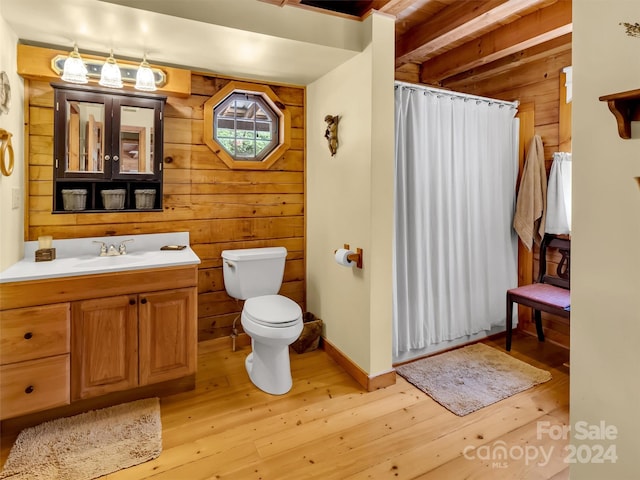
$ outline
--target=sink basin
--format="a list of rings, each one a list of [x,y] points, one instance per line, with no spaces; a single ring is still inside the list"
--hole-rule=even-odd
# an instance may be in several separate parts
[[[124,255],[110,256],[93,256],[80,259],[74,266],[78,268],[103,267],[131,265],[146,263],[161,253],[157,251],[145,251],[143,252],[131,252]]]

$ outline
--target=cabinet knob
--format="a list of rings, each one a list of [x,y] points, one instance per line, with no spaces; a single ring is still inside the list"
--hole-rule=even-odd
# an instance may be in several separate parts
[[[146,298],[142,298],[144,299],[141,299],[141,304],[145,304],[147,303],[147,299]]]
[[[105,161],[109,161],[111,159],[110,155],[105,155],[104,158]]]
[[[130,305],[135,305],[136,303],[135,299],[130,299],[129,302]]]
[[[34,390],[34,387],[31,385],[30,385],[25,389],[25,393],[27,394],[31,394]]]
[[[119,159],[119,156],[115,155],[114,154],[113,159],[116,163]]]
[[[33,337],[33,333],[31,332],[26,332],[24,335],[24,339],[28,340],[32,338]]]

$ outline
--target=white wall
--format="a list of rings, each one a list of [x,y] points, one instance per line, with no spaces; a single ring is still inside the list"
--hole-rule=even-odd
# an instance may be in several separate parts
[[[16,52],[17,36],[0,15],[0,71],[5,71],[9,77],[11,89],[11,106],[8,114],[0,114],[0,127],[12,133],[12,144],[15,155],[15,167],[12,175],[8,177],[0,175],[0,272],[23,257],[24,197],[24,171],[23,148],[24,138],[23,119],[24,85],[22,80],[17,74]],[[13,208],[12,196],[16,188],[20,196],[18,208]]]
[[[573,445],[591,454],[593,445],[614,446],[618,457],[616,463],[578,463],[571,466],[571,477],[582,480],[610,478],[620,480],[638,478],[638,454],[640,450],[640,383],[638,379],[640,327],[640,190],[634,178],[640,176],[640,128],[634,129],[634,139],[624,140],[618,136],[615,121],[606,104],[598,100],[599,96],[640,88],[640,39],[626,36],[620,22],[640,23],[640,3],[636,0],[579,0],[573,2],[573,110],[573,202],[572,269],[571,378],[571,424],[574,428]],[[576,421],[598,426],[602,420],[618,429],[617,439],[585,441],[574,438]]]
[[[364,27],[370,30],[371,41],[365,50],[307,87],[307,308],[325,321],[325,337],[366,372],[374,375],[391,369],[391,303],[393,206],[394,122],[393,99],[394,23],[392,18],[374,13],[365,22]],[[333,251],[347,243],[364,251],[364,266],[362,270],[339,266],[333,260]],[[323,136],[326,125],[323,118],[328,114],[340,116],[338,153],[332,157]]]

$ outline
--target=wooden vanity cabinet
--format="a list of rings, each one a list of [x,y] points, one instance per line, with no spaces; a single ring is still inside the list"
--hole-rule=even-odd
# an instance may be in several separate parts
[[[95,405],[87,402],[99,401],[108,403],[176,392],[194,388],[197,360],[197,265],[172,267],[0,284],[0,420],[53,409],[58,417],[78,409],[78,405]]]
[[[0,325],[0,419],[8,418],[54,407],[69,404],[70,358],[70,303],[60,303],[50,305],[11,309],[2,311]]]
[[[196,331],[193,320],[195,315],[196,292],[194,288],[180,289],[87,300],[74,303],[72,307],[72,400],[84,399],[108,393],[179,378],[196,372]]]

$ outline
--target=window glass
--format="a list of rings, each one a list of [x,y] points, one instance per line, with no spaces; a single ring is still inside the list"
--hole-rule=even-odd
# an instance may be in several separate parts
[[[250,161],[261,161],[278,145],[278,137],[279,117],[261,95],[252,94],[244,92],[233,92],[214,108],[213,120],[214,124],[213,132],[214,140],[222,146],[235,160]]]

